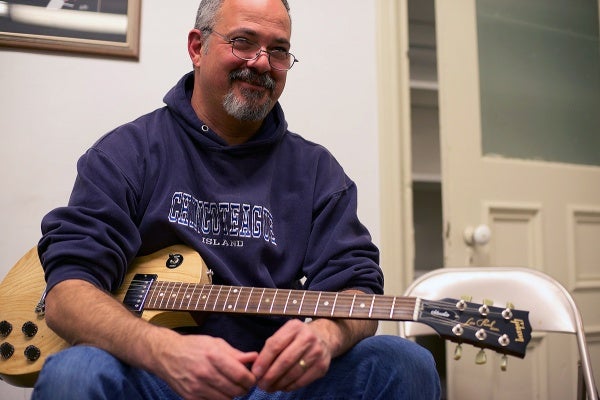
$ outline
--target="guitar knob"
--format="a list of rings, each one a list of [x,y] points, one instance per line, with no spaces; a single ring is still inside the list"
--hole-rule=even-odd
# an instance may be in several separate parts
[[[36,324],[30,321],[28,321],[24,323],[22,327],[22,331],[25,335],[25,336],[30,338],[36,335],[38,331],[38,328]]]
[[[24,356],[25,354],[26,359],[32,362],[38,360],[41,354],[41,352],[39,348],[33,345],[28,345],[24,351]]]
[[[12,344],[5,342],[0,345],[0,357],[5,360],[9,359],[14,353],[14,347]]]
[[[5,320],[1,321],[0,322],[0,336],[5,337],[7,337],[12,331],[12,324]]]

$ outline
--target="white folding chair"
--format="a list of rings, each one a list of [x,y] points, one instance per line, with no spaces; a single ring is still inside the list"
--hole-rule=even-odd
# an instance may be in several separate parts
[[[598,400],[598,393],[594,380],[590,357],[586,342],[581,315],[570,293],[558,282],[548,275],[530,268],[508,267],[466,267],[462,268],[440,268],[427,273],[416,279],[405,292],[405,296],[417,297],[426,299],[459,298],[466,295],[476,298],[506,301],[507,287],[510,294],[510,300],[519,309],[528,310],[532,331],[537,332],[555,332],[576,334],[579,353],[578,399]],[[411,322],[400,322],[400,335],[409,338],[425,335],[430,335],[435,332],[427,325]]]

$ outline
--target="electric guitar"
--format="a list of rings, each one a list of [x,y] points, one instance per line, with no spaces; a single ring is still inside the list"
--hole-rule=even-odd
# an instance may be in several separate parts
[[[455,342],[468,344],[523,358],[531,335],[528,312],[473,303],[455,299],[430,300],[414,297],[342,293],[215,285],[211,283],[211,272],[198,254],[186,246],[178,245],[135,259],[122,285],[113,295],[135,314],[152,323],[171,328],[197,325],[190,312],[210,312],[319,318],[346,318],[403,321],[413,321],[430,325],[441,337]],[[16,263],[0,285],[0,378],[15,386],[33,387],[46,357],[70,345],[47,327],[44,317],[45,280],[37,252],[34,247]]]

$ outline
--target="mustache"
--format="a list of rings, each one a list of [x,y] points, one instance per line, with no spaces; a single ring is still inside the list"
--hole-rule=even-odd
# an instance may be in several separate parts
[[[252,70],[248,68],[235,70],[229,73],[230,82],[237,80],[243,81],[251,84],[261,86],[271,91],[275,89],[276,84],[273,78],[266,73],[261,75]]]

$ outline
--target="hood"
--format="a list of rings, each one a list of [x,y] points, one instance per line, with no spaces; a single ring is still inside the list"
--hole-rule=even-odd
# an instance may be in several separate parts
[[[265,119],[260,129],[251,139],[244,143],[239,145],[229,145],[210,128],[206,126],[198,117],[191,105],[191,99],[194,81],[194,74],[191,72],[183,76],[179,81],[165,96],[163,100],[169,110],[177,121],[183,128],[186,134],[190,135],[197,142],[202,146],[208,149],[216,151],[237,152],[254,151],[258,148],[269,146],[280,140],[287,131],[287,125],[283,111],[279,102],[276,103],[272,110]]]

